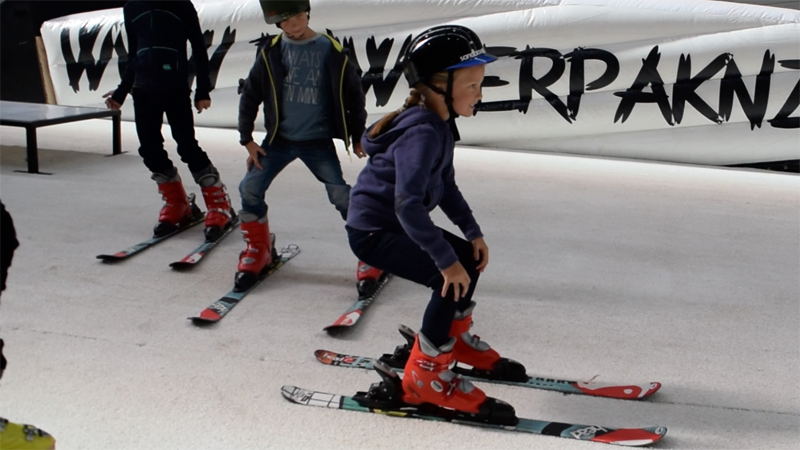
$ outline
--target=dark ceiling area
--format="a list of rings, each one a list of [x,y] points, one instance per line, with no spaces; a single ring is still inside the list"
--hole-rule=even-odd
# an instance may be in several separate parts
[[[740,3],[767,6],[786,8],[793,9],[800,9],[800,0],[751,0],[747,1],[739,0],[725,0],[733,3]]]

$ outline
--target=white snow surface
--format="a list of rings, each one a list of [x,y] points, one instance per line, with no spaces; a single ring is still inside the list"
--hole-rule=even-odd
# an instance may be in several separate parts
[[[115,252],[149,237],[162,201],[137,153],[138,142],[133,123],[122,123],[124,155],[110,157],[110,121],[96,120],[42,128],[38,132],[42,175],[26,174],[24,129],[0,126],[0,197],[15,220],[19,243],[2,297],[0,331],[9,365],[0,384],[0,417],[36,425],[57,437],[58,449],[581,449],[602,448],[600,444],[294,405],[281,398],[280,387],[287,384],[349,396],[379,379],[371,372],[322,366],[312,355],[319,348],[376,357],[403,342],[395,327],[402,323],[418,329],[428,297],[427,289],[401,279],[393,279],[352,332],[336,339],[321,331],[355,301],[355,258],[349,248],[341,219],[327,200],[324,188],[298,160],[281,173],[267,193],[271,226],[279,246],[296,243],[303,252],[255,290],[216,326],[199,328],[187,320],[230,289],[243,242],[237,230],[190,273],[177,273],[167,267],[204,240],[199,226],[122,263],[108,266],[94,256]],[[524,363],[532,374],[611,383],[663,382],[661,391],[645,402],[602,399],[480,383],[488,395],[511,402],[521,417],[618,427],[667,426],[668,434],[656,449],[794,449],[800,435],[800,182],[796,174],[459,147],[456,153],[457,180],[484,231],[491,261],[477,288],[474,331],[504,355]],[[197,128],[198,140],[219,169],[237,208],[246,155],[235,130]],[[189,190],[201,196],[164,126],[165,143]],[[364,162],[339,150],[346,179],[353,184]],[[434,213],[437,224],[456,230],[439,211]]]

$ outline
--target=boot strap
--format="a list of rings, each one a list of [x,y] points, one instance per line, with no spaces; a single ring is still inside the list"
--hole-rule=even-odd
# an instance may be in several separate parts
[[[213,212],[225,215],[230,218],[231,216],[230,211],[228,210],[217,208],[209,208],[208,211],[208,213],[212,213]]]
[[[447,364],[441,364],[422,359],[418,359],[414,362],[422,369],[428,371],[439,372],[443,372],[451,369],[455,365],[455,360],[454,360]]]

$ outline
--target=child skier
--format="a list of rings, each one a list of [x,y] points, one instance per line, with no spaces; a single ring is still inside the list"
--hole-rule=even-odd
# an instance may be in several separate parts
[[[403,401],[410,404],[428,403],[470,414],[498,415],[513,423],[515,416],[510,405],[488,398],[482,391],[450,370],[454,361],[464,363],[493,376],[515,378],[526,371],[519,363],[503,358],[487,344],[469,333],[475,303],[472,298],[478,278],[488,264],[489,253],[480,228],[455,182],[453,162],[454,143],[459,137],[454,121],[457,116],[472,116],[475,105],[482,97],[481,86],[486,64],[497,59],[487,53],[478,36],[468,28],[453,25],[430,28],[411,41],[404,56],[404,74],[412,89],[402,108],[386,116],[368,129],[363,143],[369,159],[352,190],[346,228],[352,250],[358,258],[375,267],[431,288],[432,294],[405,368],[402,384]],[[466,241],[434,225],[429,214],[437,205],[464,234]]]
[[[191,221],[193,213],[180,177],[163,146],[164,141],[161,131],[165,112],[182,161],[188,165],[194,179],[200,187],[207,207],[205,236],[207,241],[217,240],[235,217],[228,195],[217,171],[195,138],[191,104],[186,41],[191,43],[196,72],[195,106],[199,114],[211,106],[210,93],[209,62],[196,10],[190,0],[167,1],[133,0],[125,4],[123,11],[128,43],[128,57],[127,68],[117,89],[104,95],[108,108],[119,110],[129,92],[133,95],[136,129],[140,143],[139,152],[158,187],[165,203],[159,214],[159,221],[154,230],[155,237],[166,235]]]
[[[260,2],[266,23],[277,25],[283,33],[261,40],[255,61],[243,86],[240,100],[238,125],[241,145],[245,146],[249,154],[247,161],[248,170],[239,187],[242,203],[241,228],[247,248],[241,252],[235,280],[235,290],[246,290],[255,283],[259,274],[273,262],[265,193],[274,179],[289,163],[299,158],[326,187],[329,200],[345,220],[347,216],[350,186],[345,182],[332,138],[342,139],[348,147],[351,137],[355,154],[360,158],[365,156],[360,140],[366,122],[365,97],[356,67],[349,62],[347,50],[330,36],[316,32],[309,27],[310,4],[308,0],[265,0]],[[260,146],[253,139],[254,123],[262,102],[267,135]],[[359,263],[358,279],[377,278],[382,272]]]
[[[31,450],[55,450],[55,440],[52,436],[32,425],[9,422],[7,419],[0,417],[0,449]],[[13,220],[11,216],[6,210],[4,204],[0,201],[0,294],[5,290],[8,272],[16,249],[19,245]],[[0,338],[0,379],[8,363],[2,353],[4,342]]]

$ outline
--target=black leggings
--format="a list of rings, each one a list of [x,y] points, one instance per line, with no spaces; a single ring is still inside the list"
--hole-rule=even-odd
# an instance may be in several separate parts
[[[432,343],[438,347],[448,342],[450,329],[456,310],[463,311],[469,307],[480,273],[476,268],[479,262],[473,258],[474,251],[471,243],[441,228],[443,236],[451,245],[470,278],[470,284],[465,296],[456,302],[453,300],[454,290],[452,286],[448,289],[446,297],[441,297],[441,290],[444,284],[444,278],[431,257],[405,234],[382,230],[370,232],[359,230],[346,226],[351,248],[356,256],[365,263],[397,276],[426,286],[432,289],[431,299],[424,314],[421,331]]]
[[[207,155],[199,146],[195,136],[191,98],[189,89],[183,90],[179,89],[174,92],[154,92],[138,88],[134,88],[132,92],[133,97],[136,128],[140,144],[139,153],[150,172],[169,175],[174,166],[163,146],[164,140],[161,132],[165,113],[171,129],[172,135],[177,144],[177,151],[183,162],[187,164],[192,173],[199,172],[209,167],[211,163]]]

